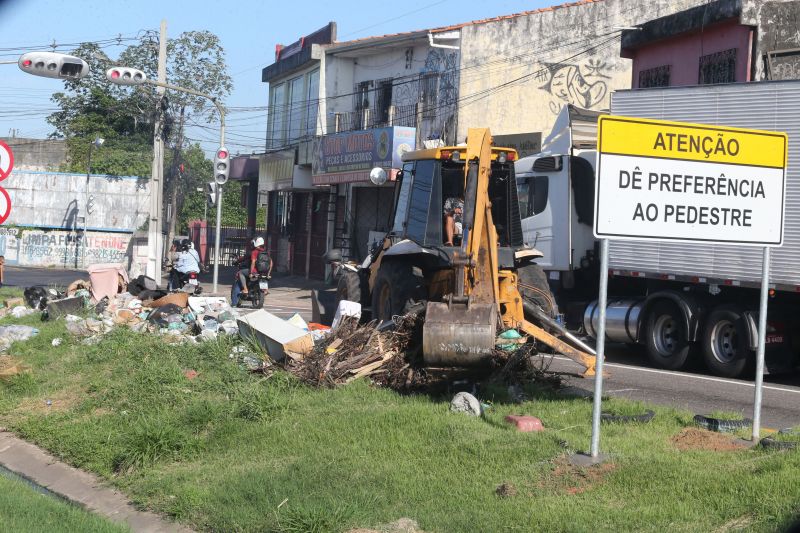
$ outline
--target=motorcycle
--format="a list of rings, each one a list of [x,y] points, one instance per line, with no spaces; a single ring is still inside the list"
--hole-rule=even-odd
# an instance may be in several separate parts
[[[272,277],[263,274],[247,277],[247,293],[239,292],[236,307],[242,307],[242,301],[249,301],[254,309],[259,309],[263,307],[266,295],[268,292],[268,280]],[[235,292],[240,284],[238,278],[232,286],[231,301],[236,301]]]

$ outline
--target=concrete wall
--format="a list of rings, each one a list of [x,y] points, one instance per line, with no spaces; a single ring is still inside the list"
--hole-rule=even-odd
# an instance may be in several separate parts
[[[12,150],[14,157],[14,168],[38,171],[58,171],[66,161],[66,143],[62,140],[49,140],[9,137],[0,139],[6,142]]]
[[[736,60],[736,82],[750,81],[752,38],[752,28],[740,25],[738,18],[733,20],[704,28],[703,31],[655,42],[636,50],[633,60],[631,87],[638,87],[639,75],[641,71],[666,65],[670,65],[670,85],[675,86],[697,85],[698,81],[700,57],[734,48],[737,49]]]
[[[461,29],[461,69],[458,117],[458,140],[463,142],[468,127],[490,127],[493,133],[502,134],[549,131],[559,110],[567,103],[595,110],[608,109],[611,91],[630,87],[631,61],[620,57],[619,33],[614,27],[632,26],[704,3],[700,0],[586,0],[575,4],[544,9],[522,15],[504,17],[466,26]],[[516,79],[520,80],[502,88],[498,86]]]
[[[5,224],[40,228],[83,229],[83,217],[85,213],[87,186],[87,179],[85,174],[15,170],[1,184],[9,193],[12,205],[11,212]],[[149,181],[140,178],[93,175],[89,178],[88,191],[94,198],[95,209],[88,216],[87,225],[89,230],[131,232],[145,224],[149,207]]]

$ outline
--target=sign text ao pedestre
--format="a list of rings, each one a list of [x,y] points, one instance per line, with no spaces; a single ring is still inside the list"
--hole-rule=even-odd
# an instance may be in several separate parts
[[[783,133],[612,116],[602,116],[599,123],[598,165],[595,203],[595,232],[598,238],[696,241],[764,246],[782,245],[787,136]]]

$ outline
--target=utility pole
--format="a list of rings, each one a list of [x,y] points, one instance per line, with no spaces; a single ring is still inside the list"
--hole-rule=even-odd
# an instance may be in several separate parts
[[[151,174],[150,208],[148,230],[148,261],[146,271],[146,275],[156,280],[157,285],[161,286],[161,259],[163,251],[162,220],[163,174],[164,143],[163,134],[163,113],[162,104],[165,91],[164,87],[157,87],[158,100],[154,132],[153,160]],[[158,81],[166,85],[167,22],[164,18],[161,22],[160,29],[158,66]]]

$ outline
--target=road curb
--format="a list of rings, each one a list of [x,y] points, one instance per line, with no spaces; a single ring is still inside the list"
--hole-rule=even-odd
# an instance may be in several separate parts
[[[173,533],[192,533],[190,529],[167,521],[153,513],[138,510],[130,503],[125,495],[104,485],[98,478],[91,474],[65,464],[35,445],[21,439],[9,432],[0,430],[0,464],[10,471],[90,511],[106,517],[113,522],[126,525],[134,532]]]

